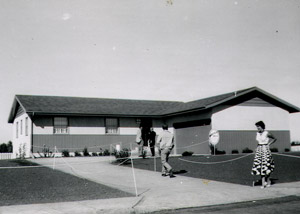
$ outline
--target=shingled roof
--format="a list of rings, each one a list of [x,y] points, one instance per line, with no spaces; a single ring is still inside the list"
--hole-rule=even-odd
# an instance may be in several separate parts
[[[246,97],[246,99],[250,99],[256,96],[260,97],[269,102],[290,112],[300,112],[299,108],[288,103],[256,87],[250,88],[220,95],[197,100],[189,102],[165,101],[143,100],[117,99],[92,98],[74,97],[48,96],[20,95],[16,95],[9,117],[8,122],[12,123],[16,115],[17,107],[21,106],[25,112],[30,114],[59,115],[78,115],[119,116],[159,117],[180,114],[192,111],[197,111],[214,107],[223,103],[237,99],[241,97]]]

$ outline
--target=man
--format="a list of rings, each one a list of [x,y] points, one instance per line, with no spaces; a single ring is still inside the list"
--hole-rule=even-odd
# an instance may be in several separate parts
[[[159,135],[157,139],[157,143],[159,144],[160,154],[161,152],[162,173],[162,176],[168,176],[171,178],[175,177],[173,174],[173,170],[171,166],[169,165],[168,161],[170,153],[174,146],[174,137],[172,133],[168,131],[168,125],[165,124],[162,126],[163,130]]]
[[[156,133],[152,127],[150,128],[149,139],[149,144],[151,152],[153,157],[155,156],[155,147]]]
[[[142,137],[142,126],[140,126],[137,132],[136,138],[136,142],[138,145],[139,156],[142,157],[144,152],[143,151],[143,145],[144,143]]]

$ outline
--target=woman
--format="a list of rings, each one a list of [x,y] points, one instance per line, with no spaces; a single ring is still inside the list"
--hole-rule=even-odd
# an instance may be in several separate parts
[[[252,175],[260,175],[262,179],[262,186],[261,188],[269,187],[271,186],[270,175],[273,171],[275,166],[274,165],[274,161],[271,154],[270,148],[269,146],[275,142],[277,140],[272,134],[265,130],[265,124],[262,122],[264,121],[260,121],[255,124],[257,128],[258,131],[256,137],[257,142],[258,140],[258,145],[256,151],[253,165],[252,170]]]

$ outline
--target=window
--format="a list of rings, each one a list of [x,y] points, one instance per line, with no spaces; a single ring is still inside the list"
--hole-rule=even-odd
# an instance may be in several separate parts
[[[54,134],[67,134],[68,132],[68,119],[65,117],[55,117],[54,120]]]
[[[18,126],[19,124],[20,123],[16,122],[16,138],[18,138]]]
[[[106,128],[106,133],[109,134],[118,134],[118,119],[116,118],[106,118],[105,122]]]
[[[23,133],[23,120],[21,120],[20,123],[20,135],[24,134]]]
[[[25,135],[28,136],[28,117],[26,117],[25,120]]]

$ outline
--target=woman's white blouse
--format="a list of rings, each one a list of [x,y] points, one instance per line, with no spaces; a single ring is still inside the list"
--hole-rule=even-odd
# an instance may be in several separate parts
[[[256,139],[257,140],[259,145],[265,145],[269,143],[270,138],[268,136],[268,131],[265,131],[261,133],[257,132]]]

